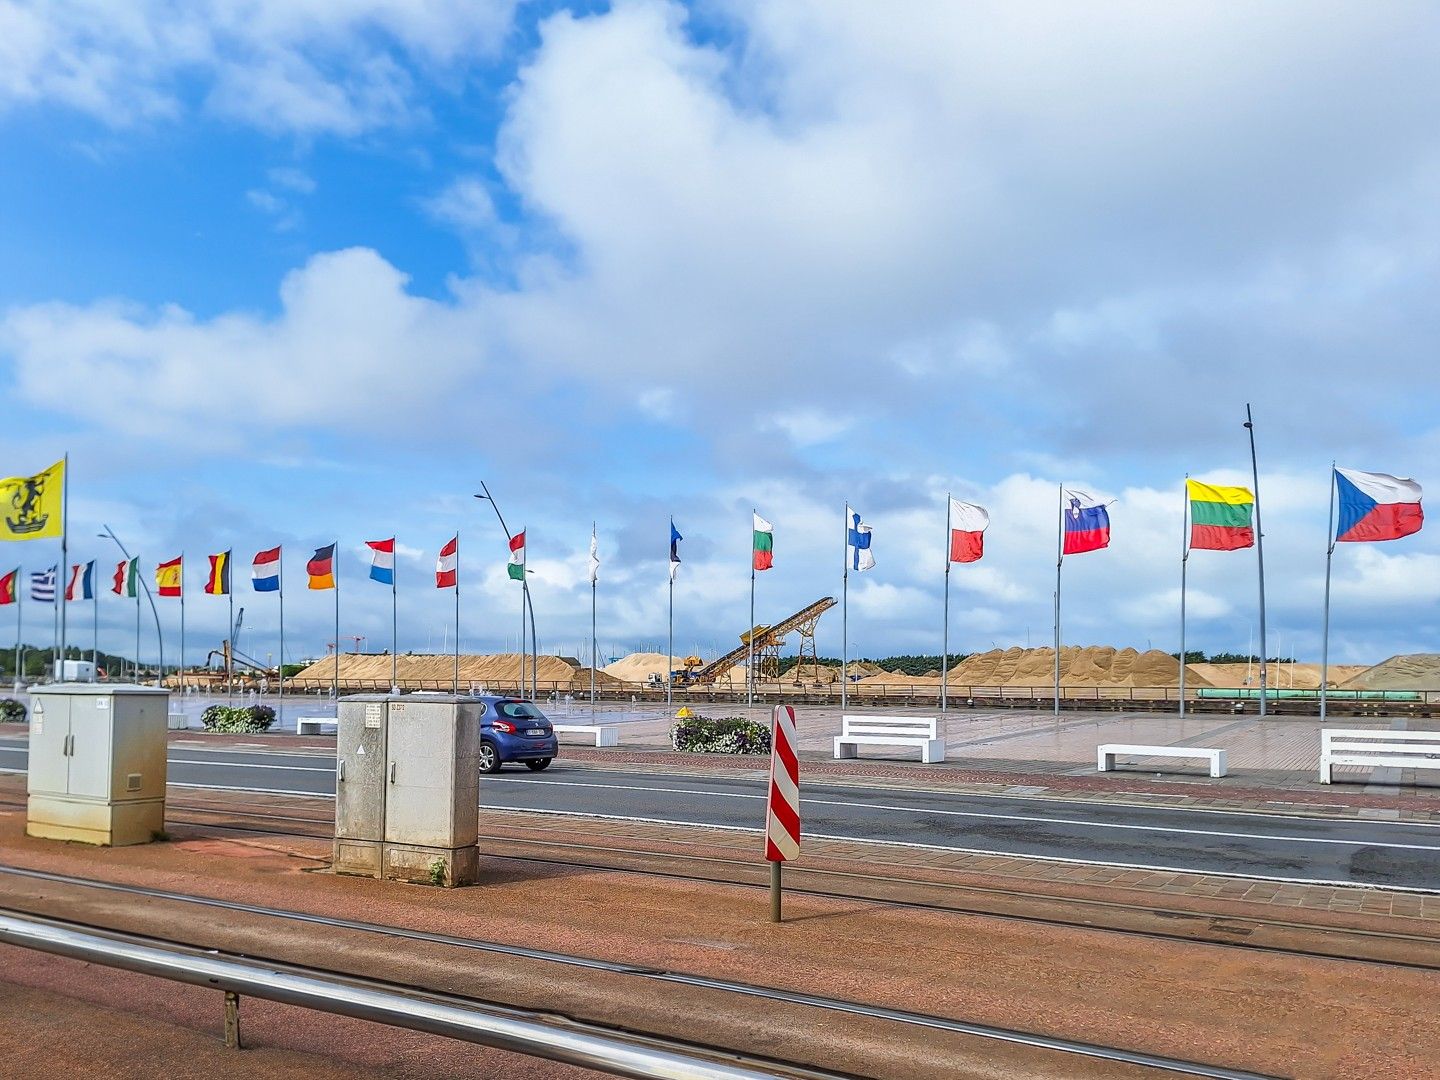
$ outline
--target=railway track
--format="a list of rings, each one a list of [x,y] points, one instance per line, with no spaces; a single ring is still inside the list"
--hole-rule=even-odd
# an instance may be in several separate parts
[[[1309,922],[1253,916],[1220,916],[1156,904],[1138,904],[1090,898],[1059,897],[1036,891],[944,882],[793,864],[787,868],[787,892],[840,901],[869,901],[904,908],[1241,950],[1426,971],[1440,971],[1440,937],[1418,933],[1331,927]],[[758,890],[768,889],[767,869],[756,862],[712,856],[491,836],[485,838],[487,859],[633,874],[660,879],[699,881]],[[180,804],[169,802],[169,821],[204,830],[329,841],[334,836],[332,815],[276,814],[193,803]],[[221,822],[177,818],[175,814],[223,816],[232,820]],[[2,800],[0,806],[24,806]]]
[[[134,885],[98,881],[21,867],[0,865],[0,875],[259,918],[360,933],[401,941],[422,943],[618,976],[660,986],[680,986],[715,994],[718,1009],[724,1000],[738,998],[800,1008],[857,1020],[877,1021],[936,1034],[967,1037],[1074,1057],[1098,1060],[1170,1074],[1225,1080],[1277,1080],[1273,1075],[955,1019],[935,1015],[742,982],[429,931],[261,906]],[[728,1049],[670,1039],[674,1046],[728,1054]],[[59,920],[70,925],[114,935],[113,929],[73,920]],[[774,1061],[787,1070],[776,1075],[804,1074],[804,1065]],[[197,943],[163,939],[170,944],[193,949]],[[469,999],[491,1007],[509,1007],[503,1002]],[[336,978],[354,979],[352,972],[327,971]],[[583,1019],[562,1016],[563,1023],[586,1023]],[[143,941],[158,940],[140,935],[123,935]],[[642,1037],[655,1042],[656,1036],[647,1032]]]

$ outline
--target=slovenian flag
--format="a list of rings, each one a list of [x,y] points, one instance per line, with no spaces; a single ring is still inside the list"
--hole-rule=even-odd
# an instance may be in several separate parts
[[[524,529],[522,531],[514,535],[509,542],[509,556],[507,566],[507,573],[511,579],[523,581],[525,576],[526,552],[526,535]]]
[[[395,537],[385,540],[365,542],[372,551],[372,564],[369,575],[371,579],[384,584],[393,586],[395,582],[394,572],[395,566]]]
[[[1393,540],[1418,532],[1423,525],[1422,488],[1416,481],[1387,474],[1335,468],[1335,479],[1339,508],[1336,542],[1373,542]]]
[[[456,587],[458,578],[458,534],[443,546],[438,555],[436,569],[436,587],[440,589]]]
[[[91,599],[95,598],[94,583],[94,560],[82,565],[73,565],[70,579],[66,591],[66,601],[74,601],[84,599]]]
[[[1065,495],[1066,507],[1063,512],[1063,554],[1076,554],[1102,549],[1108,546],[1110,538],[1110,523],[1106,507],[1084,492],[1066,490]]]
[[[281,546],[256,553],[252,563],[252,584],[256,592],[281,591]]]
[[[957,500],[952,497],[949,502],[950,533],[949,540],[949,561],[953,563],[968,563],[978,561],[983,557],[983,537],[990,520],[987,510],[977,505]]]
[[[875,563],[871,546],[873,537],[872,528],[861,520],[861,516],[847,505],[846,510],[847,568],[858,572],[862,572],[873,568]]]
[[[764,571],[773,567],[773,525],[752,511],[753,521],[752,567],[753,571]]]

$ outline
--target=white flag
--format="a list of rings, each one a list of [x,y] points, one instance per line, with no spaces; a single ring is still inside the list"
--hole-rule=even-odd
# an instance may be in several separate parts
[[[872,533],[871,527],[863,522],[860,515],[846,505],[847,569],[861,572],[874,568],[875,562],[871,549]]]
[[[590,541],[589,558],[589,579],[592,586],[598,582],[598,571],[600,564],[598,553],[598,546],[595,526],[592,522],[592,536]]]

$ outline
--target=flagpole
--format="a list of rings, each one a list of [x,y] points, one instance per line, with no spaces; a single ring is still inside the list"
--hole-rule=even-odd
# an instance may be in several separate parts
[[[23,567],[17,567],[16,580],[17,633],[15,655],[15,689],[18,691],[23,681],[23,656],[22,649],[23,627]]]
[[[1328,653],[1330,617],[1331,571],[1336,542],[1335,537],[1335,521],[1336,481],[1335,462],[1332,461],[1329,509],[1329,523],[1327,527],[1327,550],[1323,618],[1322,649],[1322,665],[1319,700],[1319,717],[1321,724],[1325,722],[1327,715]]]
[[[184,554],[183,549],[180,559],[180,669],[181,673],[180,680],[181,684],[182,700],[185,689],[185,677],[184,672],[186,652],[186,636],[184,572]],[[139,681],[138,658],[138,647],[137,650],[137,684]]]
[[[1186,638],[1186,616],[1187,572],[1189,551],[1188,530],[1189,501],[1188,496],[1188,473],[1186,473],[1186,484],[1182,489],[1184,496],[1184,504],[1182,508],[1182,560],[1180,618],[1179,694],[1179,716],[1183,719],[1185,714]]]
[[[62,549],[61,564],[62,568],[68,568],[68,498],[70,483],[67,452],[64,456],[64,479],[62,487]],[[60,595],[60,628],[59,637],[60,671],[55,672],[57,681],[63,680],[63,668],[67,643],[67,603],[63,594]]]
[[[754,517],[758,516],[758,512],[752,508],[752,554],[750,580],[750,597],[749,626],[747,634],[747,710],[753,707],[754,685],[754,644],[753,639],[755,627],[755,583],[756,573],[755,569],[754,536]]]
[[[1247,419],[1244,426],[1248,429],[1252,461],[1252,478],[1254,489],[1254,512],[1257,555],[1259,595],[1260,675],[1260,697],[1259,716],[1264,717],[1267,713],[1266,695],[1268,680],[1268,668],[1266,642],[1266,617],[1263,550],[1263,532],[1261,516],[1260,495],[1253,417],[1250,404],[1246,403]]]
[[[94,580],[95,572],[94,560],[92,560],[90,569],[92,600],[92,664],[91,681],[98,681],[98,583]]]
[[[231,581],[221,581],[226,585],[228,605],[228,644],[226,660],[227,674],[227,695],[232,698],[234,694],[234,683],[233,679],[235,640],[236,636],[235,629],[233,589]],[[230,568],[229,564],[232,552],[227,552],[225,570],[228,576]]]
[[[339,548],[337,539],[332,550],[332,576],[334,584],[334,664],[332,678],[332,698],[337,704],[338,710],[338,677],[340,650],[339,623],[339,582],[338,565]]]
[[[538,638],[536,633],[533,602],[528,587],[528,534],[524,548],[525,553],[522,559],[522,580],[524,600],[529,612],[531,657],[530,662],[531,691],[530,700],[535,701],[538,696]],[[522,529],[522,534],[527,530]]]
[[[1057,518],[1057,555],[1056,586],[1054,594],[1054,700],[1053,713],[1058,722],[1060,707],[1061,591],[1061,569],[1063,564],[1064,496],[1063,483],[1059,489],[1059,502]]]
[[[392,564],[391,568],[392,586],[392,692],[398,692],[398,586],[397,582],[398,568],[395,549],[399,544],[392,537]]]
[[[141,639],[141,607],[139,601],[138,591],[136,599],[136,655],[135,680],[137,684],[140,682],[140,661]]]
[[[455,568],[454,602],[455,606],[455,629],[454,652],[452,683],[452,693],[458,696],[460,643],[460,602],[459,597],[460,557],[459,533],[457,529],[455,540],[456,549],[455,554],[456,561]]]
[[[848,575],[850,560],[849,549],[850,508],[847,502],[844,514],[844,533],[842,551],[842,679],[841,687],[842,711],[847,707],[848,699]]]
[[[590,668],[590,696],[591,710],[593,715],[595,703],[596,632],[596,600],[598,575],[592,554],[591,573],[592,597],[592,624]],[[592,520],[592,552],[596,542],[596,523]],[[673,655],[667,661],[667,670],[673,666]]]
[[[673,705],[673,659],[674,655],[673,638],[673,604],[675,563],[667,558],[668,590],[667,650],[670,661],[667,670],[667,713]],[[675,531],[672,517],[670,521],[672,551],[675,543],[674,539]]]
[[[951,493],[947,491],[946,504],[946,524],[944,558],[944,571],[941,674],[940,707],[942,713],[947,712],[948,700],[948,625],[950,572],[951,566],[950,553],[951,533],[953,527],[951,509]]]
[[[277,712],[277,720],[283,720],[284,696],[284,670],[285,662],[284,639],[284,612],[283,563],[283,546],[277,568],[279,573],[278,589],[279,613],[279,664],[277,669],[278,681]]]

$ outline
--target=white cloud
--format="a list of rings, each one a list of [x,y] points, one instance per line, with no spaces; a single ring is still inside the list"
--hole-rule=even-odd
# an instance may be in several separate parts
[[[494,55],[510,27],[516,0],[238,0],[150,0],[124,4],[98,0],[0,0],[0,107],[52,101],[116,126],[178,115],[198,83],[210,112],[273,132],[355,134],[408,117],[415,108],[415,72],[435,73]]]

